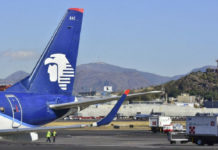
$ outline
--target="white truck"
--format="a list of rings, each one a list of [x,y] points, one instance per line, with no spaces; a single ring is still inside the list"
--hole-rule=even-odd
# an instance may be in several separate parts
[[[172,120],[171,119],[170,117],[166,116],[152,116],[150,117],[149,118],[149,126],[154,133],[160,131],[158,132],[163,132],[163,128],[164,126],[168,126],[171,125]]]
[[[194,143],[198,145],[203,145],[205,144],[212,145],[216,143],[218,143],[218,115],[204,114],[198,114],[197,116],[187,117],[186,122],[186,131],[184,135],[184,138],[177,139],[175,135],[179,135],[181,133],[170,133],[168,138],[171,144],[174,143],[179,142],[183,143],[187,142],[185,141]]]

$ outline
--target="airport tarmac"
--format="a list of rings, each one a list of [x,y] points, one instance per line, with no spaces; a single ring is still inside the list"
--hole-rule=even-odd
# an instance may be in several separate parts
[[[18,142],[20,143],[12,142],[6,142],[0,141],[0,149],[15,150],[55,150],[69,150],[69,149],[73,150],[77,149],[84,150],[111,150],[109,149],[118,150],[128,150],[135,149],[133,150],[142,149],[187,149],[185,150],[192,149],[218,149],[218,145],[210,146],[198,146],[194,144],[190,143],[186,144],[175,144],[171,145],[167,140],[166,135],[158,133],[154,134],[149,131],[138,130],[122,130],[116,129],[118,130],[78,130],[58,131],[57,142],[49,144],[45,142],[47,140],[43,137],[39,139],[41,140],[32,143],[24,142]],[[42,133],[44,137],[45,133]]]

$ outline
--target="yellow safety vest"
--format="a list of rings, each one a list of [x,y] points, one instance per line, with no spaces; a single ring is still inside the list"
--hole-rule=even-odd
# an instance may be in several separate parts
[[[51,133],[52,132],[48,131],[46,136],[47,138],[51,137]]]
[[[54,131],[53,134],[54,138],[56,135],[56,131]]]

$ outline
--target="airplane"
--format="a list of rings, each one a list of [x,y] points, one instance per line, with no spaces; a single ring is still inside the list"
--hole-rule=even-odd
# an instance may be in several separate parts
[[[31,74],[27,77],[0,93],[0,136],[9,135],[13,135],[17,133],[30,133],[32,140],[33,141],[38,139],[37,131],[55,129],[80,128],[90,126],[99,126],[109,124],[113,119],[126,97],[132,97],[151,93],[155,93],[155,91],[146,93],[128,94],[130,90],[126,90],[120,98],[120,96],[78,101],[76,97],[72,95],[75,74],[76,72],[76,64],[78,52],[80,35],[84,10],[81,8],[69,8],[57,28],[52,37],[38,61]],[[46,127],[42,125],[52,122],[67,115],[77,112],[78,108],[85,108],[89,105],[108,102],[119,99],[109,114],[101,120],[92,124],[84,125],[85,124],[78,125],[64,126]]]

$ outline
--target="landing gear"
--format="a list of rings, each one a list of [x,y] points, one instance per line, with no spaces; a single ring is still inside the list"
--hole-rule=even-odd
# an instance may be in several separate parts
[[[207,142],[208,146],[213,146],[215,144],[212,142]]]
[[[204,141],[201,139],[197,139],[197,140],[196,144],[200,146],[203,146],[204,145]]]
[[[158,130],[154,127],[151,128],[151,129],[153,133],[156,133],[157,131]]]

